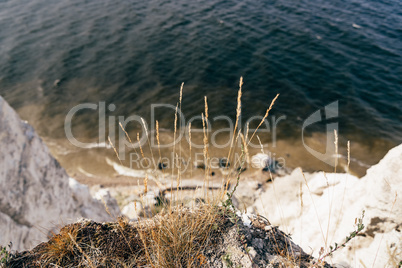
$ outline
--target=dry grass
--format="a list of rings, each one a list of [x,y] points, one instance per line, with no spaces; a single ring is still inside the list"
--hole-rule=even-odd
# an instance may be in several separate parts
[[[119,218],[117,222],[107,223],[98,223],[87,220],[63,227],[59,234],[53,236],[47,243],[43,243],[29,252],[20,253],[9,263],[8,267],[123,267],[215,267],[216,262],[231,264],[235,267],[239,267],[239,258],[245,257],[250,266],[253,262],[255,267],[262,263],[264,267],[271,262],[263,259],[255,260],[247,258],[248,250],[242,246],[251,243],[255,237],[263,238],[263,248],[257,248],[259,256],[275,255],[276,267],[306,267],[312,257],[302,252],[296,253],[288,250],[290,246],[288,236],[262,218],[255,217],[251,228],[236,224],[238,223],[224,207],[212,206],[208,204],[203,204],[192,209],[177,206],[173,211],[166,210],[151,219],[131,223],[124,218]],[[266,230],[267,225],[271,230]]]
[[[87,220],[68,225],[62,228],[59,233],[50,238],[48,242],[40,244],[31,251],[19,253],[8,263],[7,267],[110,267],[138,267],[147,263],[141,255],[143,248],[141,240],[138,233],[138,228],[128,224],[128,221],[123,218],[119,218],[117,222],[109,223],[98,223]]]
[[[206,204],[203,204],[194,209],[187,209],[178,207],[172,210],[163,211],[159,216],[152,218],[152,228],[150,232],[140,232],[141,239],[145,247],[147,262],[154,267],[200,267],[206,264],[206,259],[203,253],[211,242],[211,234],[219,228],[222,218],[217,207]]]
[[[44,265],[48,265],[52,264],[60,266],[65,263],[69,262],[74,259],[78,252],[77,244],[76,242],[77,238],[78,230],[70,226],[68,226],[62,229],[61,229],[59,234],[53,236],[53,239],[43,248],[42,253],[43,251],[42,260]]]
[[[143,220],[139,222],[131,223],[124,217],[120,217],[116,222],[106,223],[98,223],[87,220],[68,225],[62,228],[59,233],[50,238],[48,242],[41,244],[29,252],[19,253],[6,267],[203,267],[206,263],[206,258],[204,254],[208,248],[212,247],[214,242],[213,233],[218,231],[225,218],[222,210],[215,206],[204,204],[192,209],[176,206],[174,210],[164,210],[151,219]]]

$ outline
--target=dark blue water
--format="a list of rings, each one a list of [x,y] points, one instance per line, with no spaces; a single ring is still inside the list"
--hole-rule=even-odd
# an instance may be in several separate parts
[[[168,103],[176,105],[180,83],[185,82],[183,106],[186,116],[198,115],[204,110],[203,95],[208,97],[210,114],[234,116],[239,77],[244,76],[243,113],[245,118],[263,113],[276,93],[281,93],[272,114],[288,116],[281,126],[282,137],[299,137],[303,121],[313,112],[338,99],[340,110],[340,136],[370,145],[374,141],[382,140],[389,147],[402,142],[402,2],[398,0],[325,0],[233,1],[226,0],[194,1],[65,0],[61,1],[31,0],[4,1],[0,2],[0,92],[26,119],[30,119],[42,136],[63,138],[63,119],[68,110],[79,103],[105,101],[116,105],[116,115],[138,114],[149,118],[151,103]],[[78,127],[89,135],[97,124],[96,115],[83,113]],[[172,128],[172,114],[160,113],[159,120]],[[323,130],[312,127],[311,132]]]

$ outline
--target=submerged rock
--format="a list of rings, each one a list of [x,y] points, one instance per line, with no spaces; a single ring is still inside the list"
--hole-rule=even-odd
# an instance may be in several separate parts
[[[87,187],[71,179],[57,161],[50,153],[47,147],[29,124],[21,120],[14,110],[10,107],[4,99],[0,97],[0,223],[0,245],[6,245],[12,242],[14,250],[28,249],[40,242],[45,241],[50,233],[55,230],[56,226],[72,222],[81,217],[89,217],[95,220],[107,220],[111,219],[101,202],[92,198]]]
[[[260,169],[263,171],[268,172],[268,171],[273,174],[277,174],[282,176],[286,174],[286,170],[281,166],[281,164],[269,155],[264,153],[258,153],[251,158],[251,165],[253,168]]]
[[[222,158],[220,158],[219,161],[219,167],[222,168],[228,168],[230,167],[230,163],[226,157]]]

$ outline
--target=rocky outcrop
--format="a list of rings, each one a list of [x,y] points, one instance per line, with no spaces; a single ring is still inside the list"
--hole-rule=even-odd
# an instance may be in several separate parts
[[[367,175],[360,179],[349,174],[326,174],[322,172],[311,174],[303,174],[300,169],[294,170],[290,175],[275,179],[273,183],[267,184],[263,192],[259,194],[256,202],[247,209],[251,211],[257,211],[268,218],[272,223],[281,226],[284,231],[292,234],[294,241],[301,246],[306,252],[311,253],[317,257],[321,247],[328,249],[331,244],[344,242],[346,236],[355,229],[355,219],[361,216],[363,210],[365,210],[365,216],[363,222],[366,226],[361,235],[348,243],[347,247],[334,253],[333,259],[326,259],[343,267],[356,267],[362,264],[366,267],[396,267],[402,257],[402,198],[402,144],[391,150],[378,164],[368,169]]]
[[[75,221],[80,217],[85,217],[100,221],[111,219],[106,211],[102,202],[92,198],[87,187],[71,179],[64,170],[50,153],[47,147],[29,124],[21,120],[14,110],[0,96],[0,224],[0,245],[13,244],[12,249],[17,250],[29,249],[40,242],[46,240],[51,232],[60,225]],[[114,213],[119,214],[118,206],[109,209]]]
[[[206,205],[207,209],[202,206],[190,209],[182,208],[176,208],[166,213],[161,213],[150,219],[132,222],[122,217],[116,222],[102,223],[85,220],[63,227],[58,234],[54,236],[47,242],[40,244],[32,250],[14,254],[8,262],[6,267],[49,267],[55,265],[59,267],[201,267],[243,267],[247,268],[262,267],[323,267],[328,268],[333,267],[325,263],[319,263],[295,244],[289,236],[260,216],[239,213],[235,214],[230,210],[219,209]]]

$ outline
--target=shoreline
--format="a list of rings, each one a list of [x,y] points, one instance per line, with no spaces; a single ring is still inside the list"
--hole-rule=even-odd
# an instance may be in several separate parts
[[[173,162],[173,147],[162,149],[155,148],[151,150],[147,145],[143,149],[144,155],[148,162],[142,167],[145,162],[137,147],[137,151],[131,150],[126,152],[126,159],[120,162],[113,149],[108,143],[97,147],[95,142],[92,148],[76,148],[66,140],[52,140],[45,138],[44,140],[51,152],[66,170],[69,175],[88,185],[107,184],[110,179],[115,186],[121,183],[125,185],[130,184],[131,179],[144,177],[144,171],[151,170],[158,170],[159,159],[163,159],[168,167],[163,171],[168,174],[172,172],[170,166]],[[277,161],[289,172],[300,167],[308,173],[321,171],[333,172],[335,168],[315,158],[308,152],[301,142],[294,139],[285,139],[276,141],[276,147],[272,148],[269,142],[262,141],[264,145],[264,152]],[[388,151],[389,144],[379,141],[370,148],[352,141],[351,145],[349,173],[358,177],[364,177],[367,169],[378,162]],[[190,179],[195,175],[203,173],[193,162],[204,162],[203,149],[192,149],[192,156],[189,155],[188,143],[184,142],[175,148],[177,156],[182,158],[183,165],[175,165],[175,174],[179,166],[183,178]],[[216,165],[218,159],[225,158],[229,150],[210,147],[209,152],[210,158],[216,162],[211,170],[216,176],[220,176],[223,170]],[[337,170],[341,172],[347,172],[347,149],[344,141],[338,148]],[[320,133],[316,133],[306,139],[306,144],[312,148],[324,148],[326,137]],[[261,148],[254,148],[249,151],[249,158],[261,152]],[[253,172],[258,171],[250,163],[246,163],[247,173],[251,170]],[[173,133],[164,133],[163,139],[167,140],[172,139]],[[241,153],[239,148],[237,154],[237,163]],[[334,154],[330,161],[335,161]]]

